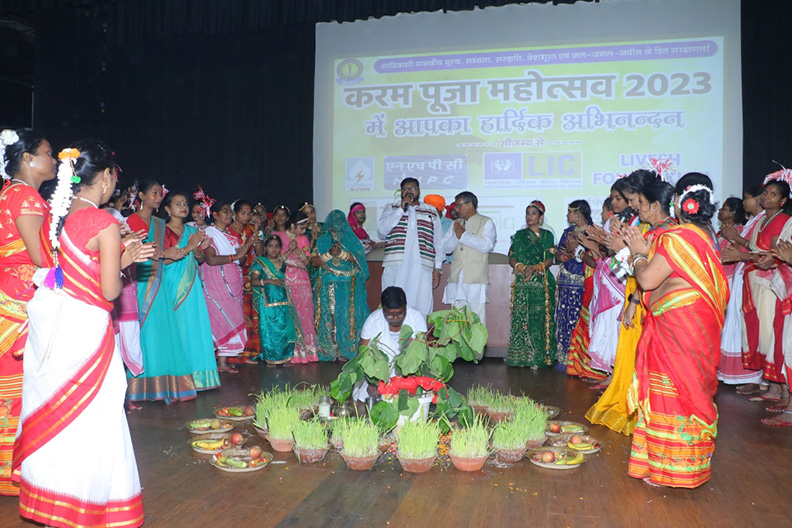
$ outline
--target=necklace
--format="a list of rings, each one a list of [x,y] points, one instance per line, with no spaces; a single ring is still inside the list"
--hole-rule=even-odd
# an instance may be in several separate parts
[[[79,196],[75,196],[74,199],[82,201],[88,203],[92,205],[96,208],[98,209],[99,208],[98,204],[97,204],[94,202],[85,198]]]
[[[779,209],[776,213],[769,217],[765,217],[765,218],[762,223],[761,230],[764,230],[775,217],[782,212],[782,209]]]
[[[12,178],[11,181],[19,183],[29,187],[33,187],[33,186],[22,180],[16,178]]]

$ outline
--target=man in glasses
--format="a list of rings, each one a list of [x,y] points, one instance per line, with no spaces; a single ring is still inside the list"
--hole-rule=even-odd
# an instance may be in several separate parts
[[[494,222],[488,217],[477,213],[478,200],[474,192],[464,191],[455,196],[455,209],[459,214],[452,227],[445,235],[443,249],[444,253],[453,253],[449,278],[443,297],[444,303],[459,307],[466,306],[480,317],[481,322],[486,325],[486,310],[488,278],[489,253],[493,251],[497,237]]]
[[[378,236],[385,241],[385,254],[383,262],[382,290],[392,286],[397,286],[404,290],[408,304],[426,316],[433,311],[432,290],[439,285],[442,264],[445,257],[442,247],[443,232],[437,210],[433,207],[420,202],[420,189],[418,180],[414,178],[404,178],[400,185],[401,193],[399,202],[386,207],[378,221]]]
[[[376,340],[378,349],[388,356],[391,367],[391,377],[396,374],[393,366],[395,358],[405,349],[399,343],[399,335],[403,326],[409,326],[412,330],[412,335],[427,331],[426,317],[417,310],[409,306],[404,290],[398,287],[388,287],[381,293],[381,307],[370,314],[365,322],[360,335],[360,346],[368,345],[372,340]],[[372,385],[370,391],[368,383],[364,381],[356,383],[353,393],[355,399],[362,402],[367,396],[377,397],[377,387]]]

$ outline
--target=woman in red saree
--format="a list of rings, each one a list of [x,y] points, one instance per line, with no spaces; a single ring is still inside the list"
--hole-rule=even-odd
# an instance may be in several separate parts
[[[259,355],[261,351],[258,314],[253,309],[252,289],[249,274],[251,266],[259,250],[264,250],[257,244],[249,249],[244,258],[240,263],[243,274],[243,311],[247,336],[247,340],[244,351],[239,357],[227,359],[229,363],[255,363],[252,358]],[[233,220],[227,229],[228,233],[237,239],[238,245],[242,246],[248,238],[255,235],[256,231],[251,222],[253,211],[251,204],[244,200],[237,200],[232,204]]]
[[[716,209],[712,201],[712,190],[702,185],[694,185],[680,196],[679,226],[672,226],[658,236],[645,240],[637,229],[630,228],[625,238],[631,250],[634,272],[639,285],[644,292],[642,301],[648,307],[637,352],[635,377],[628,396],[631,408],[638,410],[638,420],[634,434],[628,474],[654,485],[688,488],[698,487],[710,478],[718,415],[713,399],[718,385],[717,372],[724,315],[729,293],[727,281],[708,224]]]
[[[109,150],[94,141],[61,152],[62,163],[58,176],[59,183],[52,198],[53,207],[51,228],[47,230],[56,253],[45,263],[50,270],[37,272],[38,289],[28,305],[30,330],[24,357],[23,408],[14,449],[14,478],[20,482],[19,512],[22,517],[54,527],[138,527],[144,522],[139,476],[124,409],[126,381],[121,357],[116,348],[111,318],[112,302],[121,292],[120,270],[140,258],[147,258],[155,252],[149,245],[144,249],[137,234],[127,238],[123,255],[119,226],[115,217],[98,207],[111,197],[115,184],[115,163]],[[86,452],[86,439],[100,439]],[[72,199],[72,181],[77,189]]]
[[[10,178],[0,194],[0,495],[19,495],[19,486],[11,482],[11,470],[13,443],[20,415],[23,371],[22,355],[28,334],[26,305],[34,294],[33,275],[41,263],[40,234],[42,226],[49,215],[49,207],[37,192],[41,183],[55,177],[55,160],[52,156],[50,143],[32,130],[4,130],[0,136],[0,173]]]

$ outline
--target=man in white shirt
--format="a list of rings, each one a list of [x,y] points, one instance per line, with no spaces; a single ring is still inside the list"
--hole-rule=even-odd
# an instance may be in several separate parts
[[[408,305],[405,292],[400,287],[388,287],[381,293],[381,308],[376,310],[369,315],[365,322],[360,335],[360,345],[364,346],[376,339],[378,349],[388,356],[389,360],[391,377],[395,376],[394,362],[397,356],[403,351],[399,344],[399,335],[403,326],[407,324],[412,330],[414,335],[419,332],[427,332],[426,318],[417,310]],[[375,393],[370,395],[369,386],[364,381],[356,383],[353,391],[354,399],[361,401],[370,396],[376,396],[376,386],[371,386]]]
[[[452,253],[451,270],[443,298],[444,303],[459,307],[467,306],[470,310],[478,315],[482,324],[486,325],[486,310],[488,278],[489,253],[493,251],[497,238],[495,224],[490,218],[477,213],[478,201],[476,195],[468,191],[464,191],[455,197],[455,207],[461,217],[454,222],[452,229],[445,234],[443,248],[445,253]]]
[[[392,286],[398,286],[404,290],[409,304],[426,316],[432,312],[433,305],[432,290],[438,286],[445,254],[442,247],[443,241],[443,232],[438,214],[436,209],[421,202],[419,183],[416,178],[406,178],[400,183],[401,197],[400,202],[386,207],[378,220],[378,236],[385,241],[385,252],[383,262],[382,289]]]

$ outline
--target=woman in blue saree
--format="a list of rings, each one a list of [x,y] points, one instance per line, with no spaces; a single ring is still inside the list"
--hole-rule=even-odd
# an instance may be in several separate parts
[[[348,360],[357,356],[359,336],[364,323],[370,312],[367,304],[366,281],[370,275],[363,246],[351,228],[344,213],[338,209],[330,212],[322,226],[322,234],[317,240],[311,259],[312,265],[319,268],[316,286],[315,316],[317,335],[318,354],[321,361]]]
[[[203,292],[203,286],[198,270],[198,264],[203,261],[203,248],[205,240],[205,233],[196,227],[183,223],[189,212],[187,194],[172,192],[163,201],[163,206],[169,217],[166,227],[164,250],[172,247],[181,250],[174,260],[165,260],[164,287],[171,293],[180,339],[184,350],[189,351],[188,358],[191,364],[193,380],[197,391],[212,389],[221,386],[215,356],[208,310]]]
[[[163,259],[176,257],[180,251],[176,248],[164,249],[166,226],[163,220],[151,214],[162,203],[162,187],[158,182],[148,181],[141,185],[139,195],[141,202],[139,209],[126,220],[132,232],[144,231],[148,233],[144,243],[154,242],[155,248],[154,259],[136,264],[140,325],[140,338],[143,355],[143,373],[136,378],[128,374],[127,399],[132,402],[148,400],[153,401],[163,400],[167,403],[187,400],[197,397],[192,372],[192,366],[176,332],[177,324],[171,292],[163,284]]]

